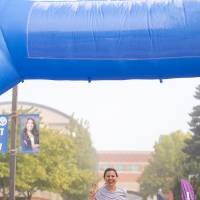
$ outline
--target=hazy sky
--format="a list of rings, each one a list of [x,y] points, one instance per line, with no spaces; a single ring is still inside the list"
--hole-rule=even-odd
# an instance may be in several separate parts
[[[198,103],[193,96],[195,91],[195,87],[200,83],[200,78],[194,78],[192,79],[180,79],[164,80],[162,84],[157,80],[141,80],[119,81],[101,81],[88,83],[88,82],[52,81],[26,81],[19,85],[18,95],[18,101],[26,101],[46,105],[59,110],[69,115],[75,112],[75,117],[84,119],[89,121],[91,135],[94,147],[98,150],[152,150],[154,144],[158,139],[160,134],[168,134],[174,131],[179,130],[188,131],[189,127],[187,123],[190,119],[189,114],[192,110],[193,106],[197,105]],[[0,102],[5,101],[11,101],[11,91],[0,96]]]

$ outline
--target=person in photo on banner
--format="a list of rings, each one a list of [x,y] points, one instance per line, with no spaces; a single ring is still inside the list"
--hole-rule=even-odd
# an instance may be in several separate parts
[[[27,117],[24,127],[22,130],[21,137],[21,148],[22,152],[29,152],[31,153],[38,152],[39,148],[39,132],[36,123],[35,119],[32,117]]]

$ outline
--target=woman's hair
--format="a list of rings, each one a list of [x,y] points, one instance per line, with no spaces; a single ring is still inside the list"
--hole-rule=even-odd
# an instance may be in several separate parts
[[[29,120],[31,120],[33,123],[33,127],[32,131],[31,131],[33,135],[37,134],[38,132],[35,120],[34,119],[29,117],[30,118],[27,118],[24,130],[24,132],[27,132],[27,130],[26,126]]]
[[[112,171],[115,173],[116,177],[118,177],[118,174],[116,169],[114,168],[109,168],[105,169],[103,177],[105,178],[107,172]]]
[[[28,122],[30,119],[33,123],[33,130],[32,128],[31,133],[34,135],[35,139],[35,143],[38,144],[39,142],[39,134],[35,120],[33,118],[29,117],[30,118],[27,118],[24,130],[23,131],[23,132],[26,138],[27,132],[26,124],[28,123]]]

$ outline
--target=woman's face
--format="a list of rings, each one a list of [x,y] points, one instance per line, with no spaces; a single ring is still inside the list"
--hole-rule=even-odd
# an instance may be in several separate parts
[[[115,185],[117,181],[117,177],[114,171],[108,171],[105,175],[104,179],[106,184],[106,185],[110,186],[114,186]]]
[[[34,123],[33,120],[29,119],[26,124],[26,127],[27,131],[32,131],[34,127]]]

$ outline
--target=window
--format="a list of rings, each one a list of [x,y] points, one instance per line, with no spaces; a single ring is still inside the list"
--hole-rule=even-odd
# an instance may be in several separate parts
[[[129,165],[128,166],[128,171],[136,172],[140,171],[140,168],[138,164],[131,164]]]
[[[103,171],[110,166],[106,165],[108,164],[99,164],[98,167],[99,172],[100,171]]]
[[[124,171],[124,165],[120,164],[117,164],[116,166],[116,170],[119,171]]]

